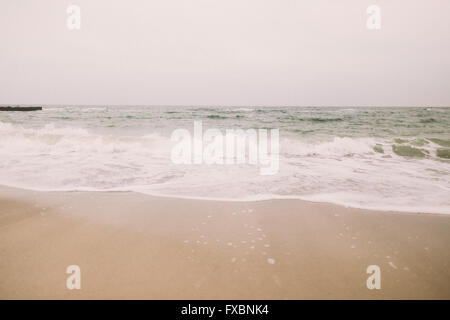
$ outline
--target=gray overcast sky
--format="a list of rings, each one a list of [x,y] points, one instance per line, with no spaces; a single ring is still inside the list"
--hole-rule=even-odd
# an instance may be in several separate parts
[[[404,105],[450,105],[450,0],[307,0],[70,0],[0,0],[0,104],[130,104],[171,105]],[[366,29],[366,8],[375,3],[382,9],[382,28],[378,32]],[[66,26],[67,8],[71,3],[81,7],[81,31],[69,31]]]

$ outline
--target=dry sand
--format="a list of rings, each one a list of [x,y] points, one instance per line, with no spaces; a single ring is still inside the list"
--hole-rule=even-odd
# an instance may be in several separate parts
[[[0,187],[0,299],[7,299],[118,299],[336,299],[406,299],[425,298],[450,299],[450,215],[383,212],[353,209],[328,204],[293,200],[279,200],[255,202],[222,202],[153,197],[134,193],[54,192],[47,193]],[[70,265],[79,265],[81,269],[81,290],[67,290],[66,285],[66,268]],[[377,264],[381,269],[381,290],[368,290],[366,286],[366,267]]]

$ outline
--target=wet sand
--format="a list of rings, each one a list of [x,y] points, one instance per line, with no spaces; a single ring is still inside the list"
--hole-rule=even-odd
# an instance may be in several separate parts
[[[450,215],[384,212],[347,208],[335,205],[294,200],[277,200],[254,202],[224,202],[156,197],[133,193],[62,192],[36,192],[0,186],[0,299],[7,299],[313,299],[450,299]],[[66,285],[66,267],[77,264],[81,269],[81,290],[67,290]],[[368,265],[378,265],[381,270],[381,290],[369,290],[366,286]]]

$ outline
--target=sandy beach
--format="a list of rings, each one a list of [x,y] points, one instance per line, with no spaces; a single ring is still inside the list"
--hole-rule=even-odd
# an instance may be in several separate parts
[[[0,1],[0,300],[159,300],[147,311],[162,311],[166,318],[207,317],[280,318],[284,310],[304,315],[303,303],[282,303],[279,308],[269,300],[450,300],[450,1],[278,1],[272,0],[174,1],[29,1]],[[266,300],[262,303],[240,303],[227,310],[229,300]],[[345,306],[333,306],[332,312],[356,313]],[[399,306],[399,315],[406,309],[415,314],[415,308]],[[178,300],[173,305],[161,300]],[[373,308],[366,313],[381,313]]]
[[[382,212],[354,209],[334,205],[294,200],[277,200],[253,202],[223,202],[154,197],[141,194],[124,192],[39,192],[0,187],[0,299],[7,299],[304,299],[450,299],[450,267],[450,216],[433,214]],[[66,285],[66,267],[77,264],[81,269],[81,290],[67,290]],[[368,290],[366,286],[366,267],[377,264],[381,270],[381,290]]]

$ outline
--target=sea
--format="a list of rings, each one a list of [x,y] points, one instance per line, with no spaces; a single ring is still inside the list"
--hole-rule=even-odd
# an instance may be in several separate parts
[[[42,111],[26,112],[0,112],[0,185],[43,191],[93,191],[97,192],[130,191],[159,196],[228,201],[256,201],[276,199],[298,199],[331,203],[358,208],[429,213],[450,213],[450,108],[428,107],[372,107],[194,106],[44,106]],[[249,163],[233,164],[178,164],[171,162],[171,151],[174,145],[171,136],[175,129],[183,128],[193,132],[194,121],[201,121],[204,129],[215,128],[224,131],[230,129],[279,129],[279,171],[273,175],[260,175],[258,166]]]

